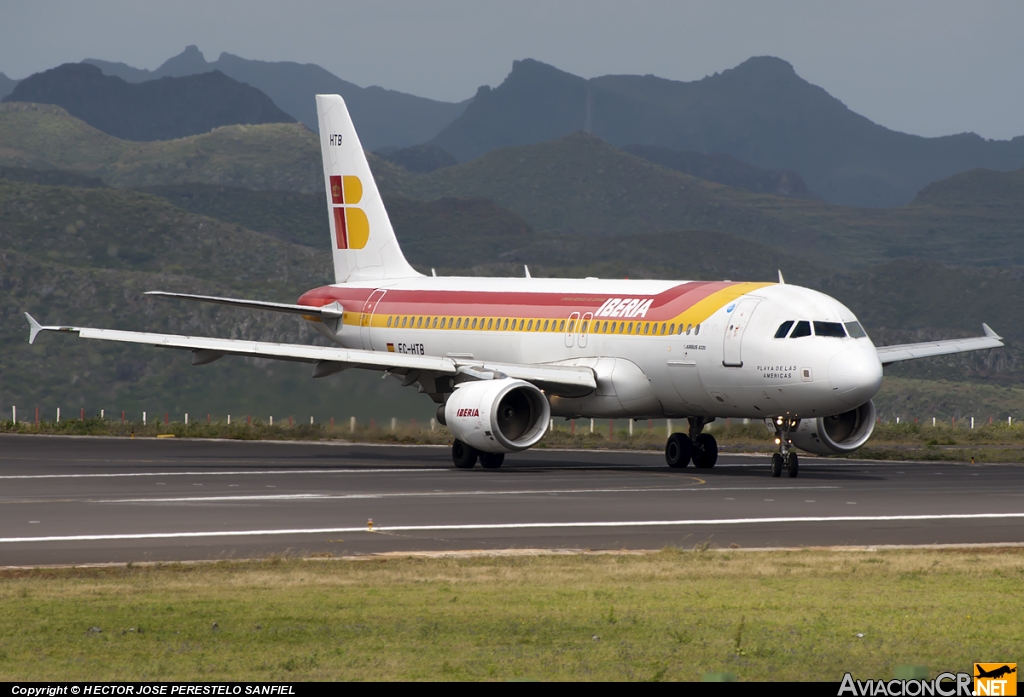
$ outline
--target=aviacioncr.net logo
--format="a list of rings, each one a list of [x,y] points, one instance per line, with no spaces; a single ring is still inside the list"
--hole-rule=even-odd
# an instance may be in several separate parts
[[[892,697],[971,697],[975,694],[972,688],[972,675],[968,673],[958,673],[944,672],[932,680],[894,679],[890,680],[855,680],[849,672],[844,675],[838,694],[839,696],[848,695],[859,697],[887,696]]]

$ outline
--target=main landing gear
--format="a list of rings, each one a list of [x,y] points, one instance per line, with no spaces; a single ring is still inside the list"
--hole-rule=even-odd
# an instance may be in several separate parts
[[[799,420],[786,417],[777,417],[774,421],[776,432],[776,442],[779,446],[779,451],[773,454],[771,460],[771,477],[780,477],[784,468],[787,472],[789,478],[797,478],[799,465],[797,453],[791,450],[792,443],[789,436],[791,431],[799,425]]]
[[[504,453],[489,453],[480,451],[456,439],[452,446],[452,459],[455,467],[462,469],[470,469],[474,467],[478,460],[483,468],[488,469],[495,469],[500,468],[503,463],[504,457]]]
[[[718,447],[716,439],[710,434],[702,432],[705,425],[714,419],[699,417],[690,417],[689,422],[689,434],[675,433],[669,437],[666,444],[665,455],[668,466],[674,468],[685,468],[692,461],[696,468],[711,468],[716,464],[718,456]]]

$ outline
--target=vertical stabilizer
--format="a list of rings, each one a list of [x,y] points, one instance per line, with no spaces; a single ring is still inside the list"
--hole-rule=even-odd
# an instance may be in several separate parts
[[[421,275],[409,265],[401,251],[368,164],[367,160],[343,99],[337,95],[316,95],[335,274],[336,283],[413,277]]]

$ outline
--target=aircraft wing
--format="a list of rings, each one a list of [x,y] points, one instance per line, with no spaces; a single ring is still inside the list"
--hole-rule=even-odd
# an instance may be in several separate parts
[[[316,317],[324,319],[337,319],[343,316],[343,310],[335,302],[323,307],[319,307],[262,301],[180,293],[175,293],[159,291],[147,291],[145,295],[168,298],[181,299],[255,309],[297,314]]]
[[[877,347],[878,356],[883,366],[898,362],[914,359],[1002,347],[1004,345],[1001,339],[987,324],[983,324],[984,336],[967,338]]]
[[[317,364],[314,375],[326,375],[347,368],[357,368],[397,372],[411,377],[409,384],[417,378],[414,374],[425,373],[436,375],[464,375],[472,379],[490,379],[496,372],[533,383],[556,394],[567,396],[584,395],[596,389],[596,379],[592,370],[586,367],[486,363],[466,358],[426,356],[343,348],[164,334],[57,325],[43,326],[25,312],[30,328],[29,344],[33,343],[40,332],[48,331],[76,333],[81,338],[123,342],[193,351],[193,365],[200,365],[214,361],[225,355],[235,355],[313,363]]]

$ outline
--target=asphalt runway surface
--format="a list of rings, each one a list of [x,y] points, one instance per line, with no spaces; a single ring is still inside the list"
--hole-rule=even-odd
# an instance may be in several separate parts
[[[666,546],[765,547],[920,544],[1024,543],[1024,464],[975,465],[956,463],[880,462],[802,458],[799,478],[771,478],[767,458],[723,454],[713,470],[669,469],[660,453],[538,450],[508,456],[500,470],[454,470],[448,448],[301,443],[51,437],[0,435],[0,566],[191,560],[294,555],[355,555],[385,552],[520,549],[658,549]]]

